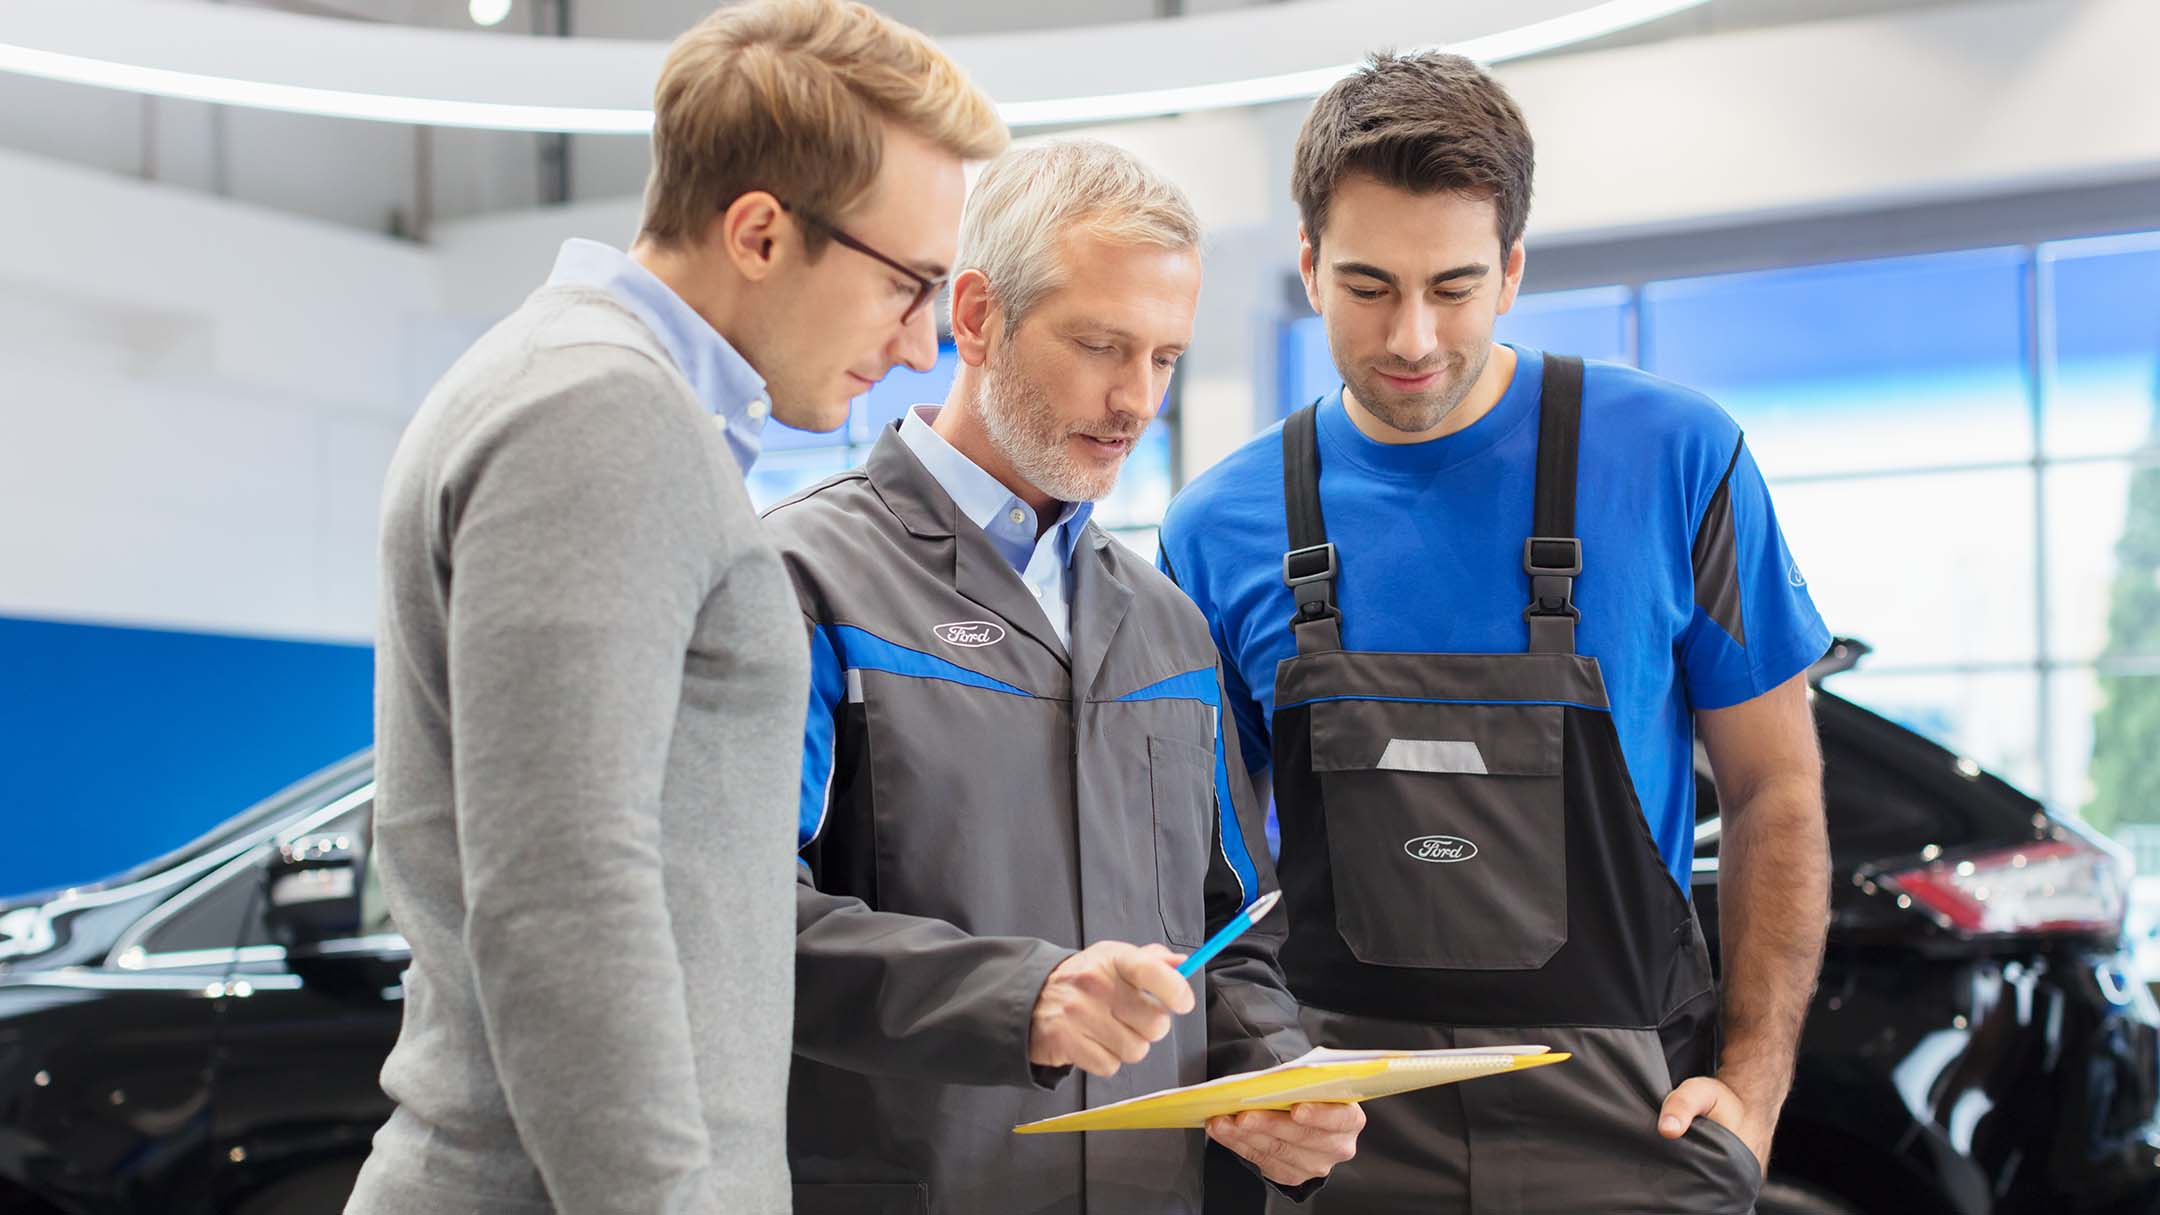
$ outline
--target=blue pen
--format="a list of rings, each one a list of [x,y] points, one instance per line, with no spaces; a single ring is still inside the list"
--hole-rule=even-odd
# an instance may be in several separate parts
[[[1188,978],[1197,973],[1207,962],[1269,912],[1280,899],[1280,890],[1265,893],[1245,908],[1178,967],[1178,974]]]

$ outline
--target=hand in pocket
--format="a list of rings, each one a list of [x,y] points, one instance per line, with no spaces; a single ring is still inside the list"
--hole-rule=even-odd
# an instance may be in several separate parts
[[[1668,1139],[1677,1139],[1683,1136],[1697,1117],[1707,1118],[1733,1133],[1754,1155],[1758,1167],[1765,1166],[1771,1138],[1771,1127],[1753,1116],[1740,1096],[1722,1081],[1705,1075],[1686,1079],[1667,1096],[1660,1113],[1659,1134]]]

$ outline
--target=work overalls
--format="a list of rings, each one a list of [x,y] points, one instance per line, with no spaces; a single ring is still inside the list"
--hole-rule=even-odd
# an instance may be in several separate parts
[[[1322,1212],[1649,1213],[1750,1211],[1762,1181],[1758,1161],[1732,1131],[1701,1117],[1678,1142],[1657,1134],[1659,1106],[1678,1081],[1715,1070],[1718,1002],[1704,940],[1690,904],[1664,864],[1638,804],[1596,659],[1575,653],[1572,590],[1584,557],[1573,527],[1582,363],[1548,356],[1543,376],[1534,529],[1523,550],[1529,585],[1528,652],[1480,654],[1345,651],[1333,582],[1341,574],[1322,519],[1314,406],[1294,414],[1283,429],[1289,545],[1283,572],[1296,597],[1296,654],[1277,667],[1272,764],[1282,846],[1278,870],[1291,932],[1280,957],[1315,1044],[1356,1048],[1435,1048],[1528,1043],[1574,1053],[1568,1062],[1370,1102],[1358,1153],[1302,1208],[1271,1195],[1270,1210]]]

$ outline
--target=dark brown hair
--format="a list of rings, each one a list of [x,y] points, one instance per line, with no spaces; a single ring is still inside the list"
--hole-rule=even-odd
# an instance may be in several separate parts
[[[1301,131],[1295,149],[1292,190],[1308,238],[1317,249],[1334,192],[1344,177],[1366,173],[1387,186],[1420,194],[1451,191],[1494,201],[1503,258],[1523,233],[1529,209],[1534,163],[1532,139],[1520,111],[1502,86],[1467,57],[1438,52],[1408,54],[1376,53],[1357,71],[1334,84],[1315,103]]]

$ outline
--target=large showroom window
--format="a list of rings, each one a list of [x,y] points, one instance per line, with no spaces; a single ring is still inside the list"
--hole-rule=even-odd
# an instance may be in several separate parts
[[[2142,854],[2141,868],[2160,868],[2160,768],[2145,756],[2160,726],[2160,232],[1527,295],[1499,326],[1503,340],[1635,364],[1710,394],[1738,419],[1775,491],[1784,528],[1831,629],[1875,647],[1862,668],[1834,678],[1838,692],[1940,740],[2066,812],[2081,814]],[[1289,323],[1281,339],[1280,412],[1339,385],[1317,317]]]

